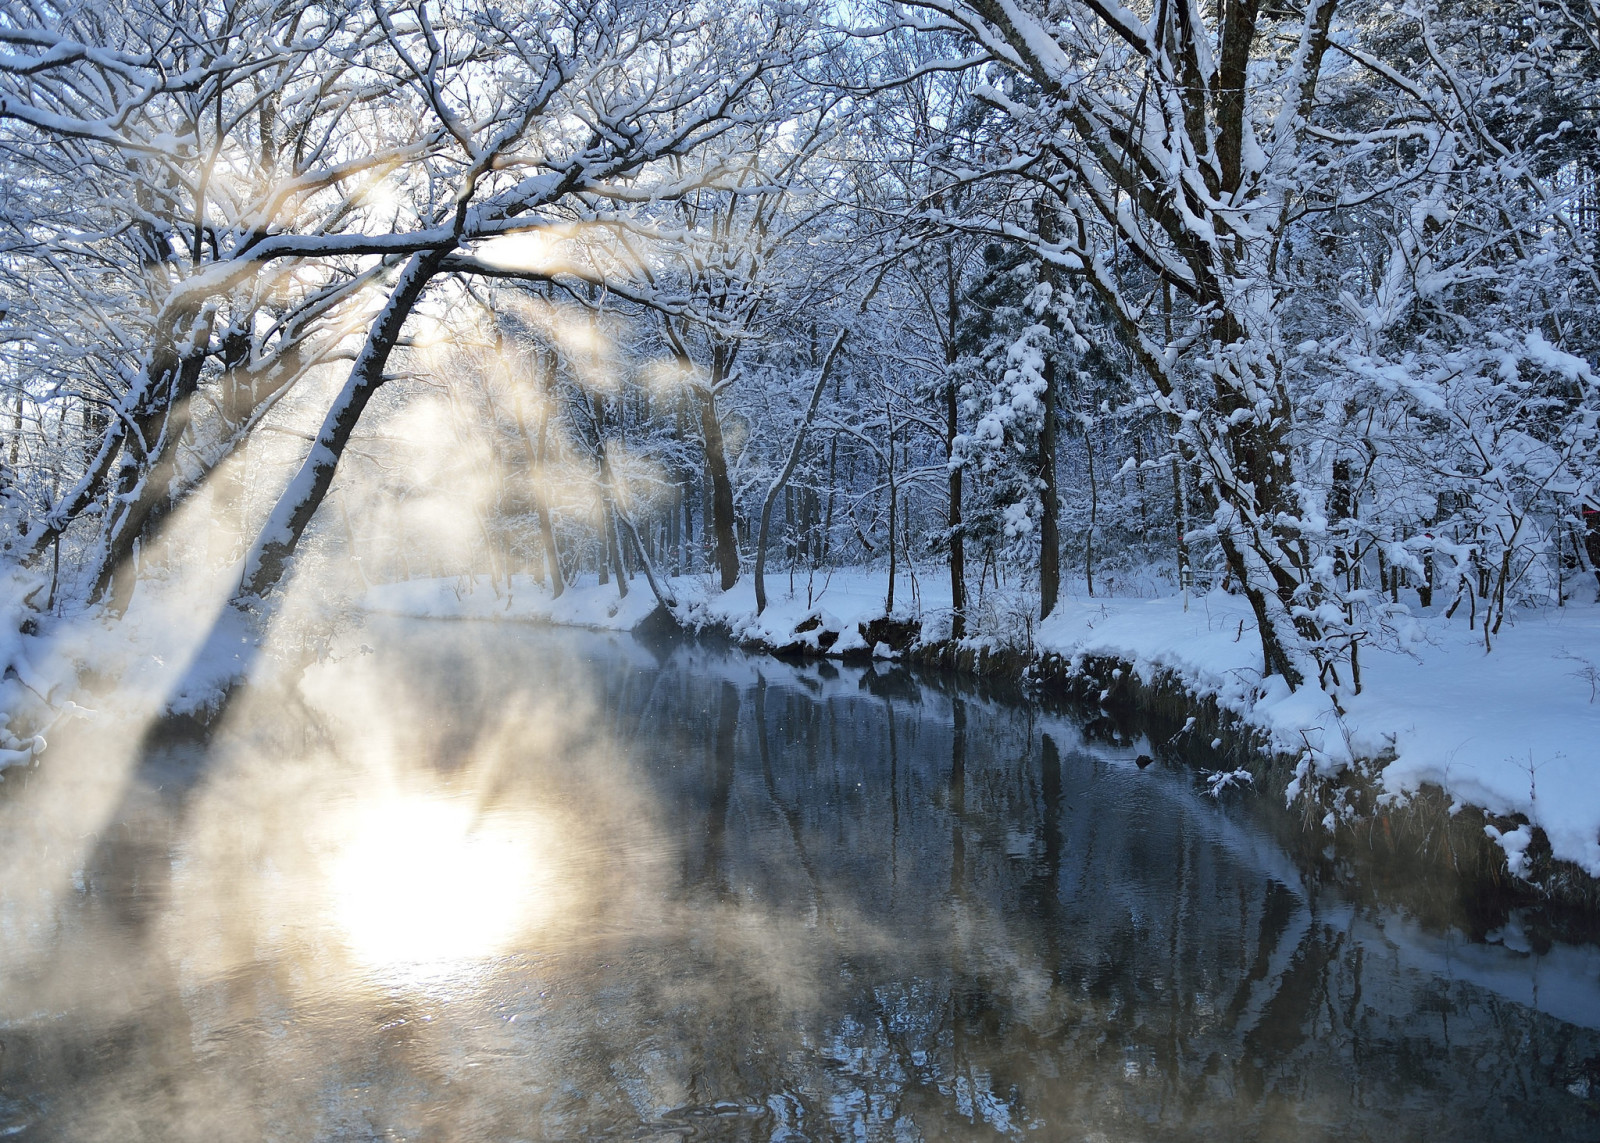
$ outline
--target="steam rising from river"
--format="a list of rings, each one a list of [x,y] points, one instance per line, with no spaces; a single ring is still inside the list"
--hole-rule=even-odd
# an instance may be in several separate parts
[[[141,586],[113,641],[93,618],[58,627],[61,659],[93,663],[91,715],[54,731],[46,765],[35,775],[11,774],[0,810],[0,1014],[61,1003],[78,988],[116,993],[120,1005],[143,993],[119,963],[127,951],[87,933],[50,965],[30,940],[7,940],[57,923],[61,904],[151,857],[123,845],[153,820],[184,859],[142,906],[141,941],[159,936],[199,972],[225,975],[273,950],[294,949],[375,977],[497,957],[540,926],[559,933],[571,924],[575,859],[628,838],[631,847],[658,845],[614,743],[607,741],[573,680],[558,699],[519,699],[471,727],[434,725],[432,691],[363,659],[357,628],[361,593],[372,584],[423,576],[489,577],[501,593],[510,575],[536,568],[537,539],[529,505],[535,489],[567,525],[598,531],[597,458],[562,433],[549,381],[597,393],[614,392],[624,367],[611,326],[578,307],[508,296],[505,308],[521,333],[507,340],[474,301],[447,285],[418,312],[411,346],[396,355],[394,377],[373,402],[278,596],[256,675],[261,685],[221,727],[216,761],[185,763],[181,746],[152,769],[144,737],[239,580],[240,563],[275,498],[300,464],[348,365],[317,368],[278,403],[265,424],[141,547]],[[654,466],[615,441],[606,452],[622,504],[647,512],[665,486]],[[564,257],[579,233],[562,231],[487,251],[493,258]],[[558,351],[571,372],[556,378],[536,373],[538,346]],[[655,386],[683,384],[680,367],[643,365]],[[488,653],[454,668],[487,679],[499,666]],[[536,783],[525,765],[534,756],[558,763]],[[98,934],[115,919],[84,915],[77,922]],[[544,451],[535,449],[536,425],[549,420]],[[220,883],[193,870],[231,869]]]
[[[484,624],[373,620],[279,690],[253,689],[208,750],[170,742],[90,798],[117,727],[93,719],[27,782],[0,786],[0,839],[26,833],[38,847],[0,888],[0,1116],[13,1116],[14,1093],[45,1092],[47,1136],[78,1140],[264,1138],[564,1138],[601,1130],[907,1138],[920,1123],[1007,1135],[1036,1122],[1062,1137],[1249,1136],[1329,1123],[1354,1136],[1421,1105],[1391,1097],[1395,1074],[1421,1075],[1448,1127],[1525,1110],[1539,1062],[1600,1053],[1600,1038],[1538,1013],[1594,1014],[1594,956],[1568,947],[1538,958],[1449,944],[1307,889],[1283,851],[1172,771],[1137,768],[1127,747],[1083,748],[1071,723],[857,668],[784,665],[693,645],[657,652],[627,639]]]
[[[595,700],[609,681],[569,655],[547,662],[507,654],[507,635],[477,641],[459,628],[401,624],[404,652],[369,631],[344,639],[290,689],[249,691],[207,752],[180,742],[157,748],[137,767],[116,725],[93,719],[53,750],[51,762],[0,802],[0,835],[26,835],[38,847],[29,860],[16,853],[0,901],[0,1029],[32,1028],[50,1013],[70,1014],[74,1033],[91,1041],[123,1025],[172,1044],[139,1059],[144,1067],[183,1057],[172,1074],[95,1074],[78,1087],[73,1122],[84,1138],[118,1138],[112,1124],[155,1119],[169,1139],[263,1132],[231,1121],[257,1103],[260,1082],[304,1093],[306,1076],[359,1074],[367,1032],[350,1029],[376,1003],[401,1030],[467,1003],[477,1012],[549,965],[615,956],[617,949],[672,942],[703,919],[716,931],[715,951],[785,1012],[811,1012],[824,985],[815,907],[794,915],[721,891],[684,900],[673,891],[702,845],[665,825],[656,782],[633,763],[628,741]],[[576,1025],[516,1030],[513,1010],[499,1013],[499,1034],[515,1034],[524,1082],[555,1084],[591,1030]],[[730,1002],[725,978],[626,980],[625,985],[678,1011],[714,1011]],[[828,925],[860,948],[905,954],[910,946],[883,936],[845,900],[830,909]],[[281,1011],[283,1041],[248,1054],[249,1072],[238,1072],[233,1027],[276,1024]],[[190,1028],[231,1044],[224,1060],[191,1059]],[[683,1077],[669,1073],[657,1098],[689,1100]],[[615,1032],[647,1017],[634,993]],[[164,1084],[177,1102],[152,1112],[147,1101]]]
[[[528,448],[553,406],[531,343],[559,347],[577,391],[605,397],[623,369],[617,334],[580,309],[524,300],[507,308],[532,339],[508,344],[461,295],[441,295],[363,423],[284,591],[257,676],[210,744],[142,741],[177,672],[238,580],[238,558],[314,434],[341,370],[315,375],[144,551],[146,577],[127,621],[124,668],[97,681],[99,712],[57,738],[39,771],[0,785],[0,1103],[24,1081],[50,1089],[77,1139],[128,1139],[131,1122],[167,1139],[566,1136],[599,1122],[680,1130],[679,1108],[800,1134],[807,1099],[843,1134],[902,1137],[920,1099],[1005,1135],[1044,1121],[1062,1133],[1109,1138],[1191,1107],[1180,1077],[1264,1083],[1247,1050],[1258,1027],[1288,1056],[1316,1037],[1277,1011],[1301,965],[1328,995],[1314,1004],[1386,1071],[1360,1004],[1411,1002],[1393,941],[1318,903],[1271,840],[1237,826],[1179,777],[1082,755],[1070,770],[1048,760],[1033,707],[990,707],[956,748],[955,697],[862,670],[753,664],[733,654],[670,666],[625,639],[598,656],[510,627],[364,621],[350,604],[369,584],[417,576],[493,576],[497,592],[535,549],[503,509],[536,489],[568,523],[596,520],[598,458],[568,439]],[[653,465],[616,442],[606,454],[624,505],[648,514],[667,485]],[[1449,1051],[1494,1061],[1500,1014],[1462,1004]],[[1334,1122],[1351,1087],[1304,1085],[1294,1100],[1305,1122]],[[1534,1003],[1569,1003],[1554,983],[1593,980],[1592,965],[1578,956],[1535,981]],[[653,362],[639,376],[665,397],[691,379],[679,363]],[[555,238],[495,251],[502,258],[564,258]],[[1521,978],[1494,962],[1482,977],[1512,996]],[[1509,1044],[1526,1035],[1526,1009],[1506,1005]],[[104,635],[89,623],[63,638],[64,654]],[[748,1106],[719,1098],[717,1086],[771,1096]],[[1571,1011],[1595,1007],[1581,986]]]

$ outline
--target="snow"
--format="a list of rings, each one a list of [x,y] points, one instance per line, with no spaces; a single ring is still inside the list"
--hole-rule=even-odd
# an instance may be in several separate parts
[[[747,576],[726,593],[719,592],[697,576],[686,579],[680,595],[682,620],[691,627],[726,627],[739,640],[781,646],[805,641],[817,646],[819,632],[828,631],[841,636],[828,651],[834,655],[871,649],[858,630],[862,624],[884,616],[888,577],[880,572],[842,571],[811,576],[809,596],[807,575],[797,574],[791,592],[787,572],[767,577],[768,607],[758,616],[755,608],[753,583]],[[915,595],[921,606],[914,606],[911,578],[903,573],[897,579],[895,618],[911,618],[949,608],[948,585],[939,582],[929,585],[919,575]],[[821,623],[814,631],[797,634],[796,629],[814,615]]]
[[[1326,777],[1353,763],[1385,759],[1375,779],[1386,797],[1400,799],[1431,783],[1455,801],[1502,816],[1521,815],[1547,835],[1554,855],[1600,877],[1600,606],[1586,603],[1511,612],[1490,653],[1462,617],[1421,616],[1408,652],[1364,650],[1362,694],[1341,696],[1342,715],[1315,686],[1292,693],[1276,678],[1263,683],[1253,617],[1244,599],[1219,592],[1189,599],[1086,595],[1079,585],[1044,623],[1028,625],[1026,600],[1009,616],[989,591],[979,626],[1009,617],[1038,654],[1119,659],[1144,681],[1168,671],[1193,693],[1213,697],[1288,754],[1310,750],[1315,768]],[[215,649],[202,645],[217,611],[190,591],[146,591],[121,626],[125,653],[109,658],[106,627],[88,617],[54,627],[48,640],[13,636],[4,644],[6,709],[38,708],[12,727],[0,726],[0,767],[29,762],[46,744],[32,736],[75,708],[65,701],[77,663],[97,662],[140,707],[170,693],[176,667],[190,663],[176,707],[206,699],[205,667]],[[686,576],[671,581],[685,625],[725,630],[743,642],[823,651],[823,635],[835,632],[826,654],[889,657],[893,649],[864,637],[862,627],[885,614],[887,577],[880,571],[847,570],[790,579],[786,571],[768,576],[769,607],[758,617],[750,576],[724,594],[708,576]],[[539,622],[617,631],[635,629],[659,607],[643,578],[634,578],[627,598],[586,576],[557,599],[527,576],[496,585],[483,576],[416,580],[374,586],[359,601],[365,612],[417,617]],[[893,618],[920,619],[932,636],[948,629],[949,590],[942,573],[899,576]],[[1524,870],[1531,829],[1490,827],[1513,872]],[[233,658],[241,654],[241,632],[230,627],[223,636]],[[12,584],[5,594],[16,606],[24,585]]]
[[[28,593],[43,591],[44,585],[33,578],[13,572],[0,586],[0,771],[29,763],[48,745],[44,735],[31,732],[27,719],[13,719],[14,714],[25,708],[37,719],[38,708],[48,705],[58,680],[48,669],[41,671],[33,661],[31,640],[19,633],[26,611],[22,601]]]
[[[558,625],[622,631],[633,630],[656,609],[659,604],[642,578],[632,581],[627,598],[619,598],[616,584],[600,585],[593,582],[570,584],[560,598],[552,599],[549,589],[527,576],[513,576],[509,585],[481,576],[421,579],[374,586],[362,597],[362,607],[371,612],[421,618],[459,618],[553,623]]]
[[[1428,783],[1441,787],[1456,800],[1502,815],[1523,814],[1547,833],[1554,855],[1600,877],[1600,705],[1584,673],[1590,661],[1600,662],[1600,607],[1583,605],[1514,614],[1491,653],[1484,653],[1481,631],[1469,631],[1464,619],[1423,618],[1409,654],[1367,648],[1362,657],[1363,692],[1341,698],[1342,716],[1323,692],[1309,686],[1291,694],[1276,678],[1262,686],[1254,619],[1245,600],[1218,592],[1191,601],[1186,611],[1180,598],[1075,600],[1064,603],[1037,633],[1037,647],[1072,657],[1102,654],[1127,660],[1144,680],[1164,669],[1269,735],[1274,748],[1297,755],[1309,744],[1324,772],[1393,752],[1378,778],[1385,793],[1401,798]],[[1515,867],[1527,845],[1528,831],[1510,831],[1500,839]]]
[[[1144,681],[1168,671],[1193,693],[1208,696],[1267,736],[1274,749],[1297,756],[1309,750],[1315,772],[1328,777],[1354,762],[1387,758],[1376,778],[1386,798],[1402,799],[1426,784],[1438,785],[1455,801],[1506,816],[1520,814],[1545,831],[1555,856],[1600,877],[1600,699],[1590,677],[1600,673],[1600,606],[1574,602],[1563,608],[1511,613],[1491,652],[1484,653],[1481,630],[1469,630],[1463,617],[1421,616],[1407,651],[1363,649],[1361,695],[1341,695],[1342,715],[1327,695],[1313,686],[1291,693],[1279,678],[1263,681],[1254,618],[1244,598],[1215,592],[1192,599],[1067,596],[1031,636],[1035,653],[1121,659]],[[725,594],[704,576],[672,580],[686,626],[722,628],[741,641],[822,650],[821,635],[838,633],[827,654],[886,653],[862,637],[861,626],[883,616],[888,578],[881,572],[841,571],[808,577],[768,576],[769,607],[758,617],[748,575]],[[656,609],[657,602],[641,578],[621,601],[614,585],[578,584],[556,601],[539,584],[519,578],[498,594],[483,578],[421,580],[372,588],[363,602],[369,610],[414,616],[528,620],[615,630],[631,630]],[[920,618],[936,633],[949,614],[948,582],[940,575],[901,575],[894,618]],[[1532,833],[1527,828],[1492,832],[1517,871]]]

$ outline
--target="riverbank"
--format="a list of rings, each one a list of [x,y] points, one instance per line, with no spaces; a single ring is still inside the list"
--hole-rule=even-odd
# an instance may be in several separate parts
[[[1335,886],[1293,848],[1299,827],[1277,798],[1232,789],[1218,801],[1177,765],[1138,765],[1155,722],[1090,716],[1001,678],[745,652],[723,639],[662,639],[530,624],[352,615],[313,665],[257,675],[209,741],[173,741],[130,761],[129,723],[109,706],[53,743],[41,766],[0,783],[0,846],[6,858],[0,971],[5,1012],[1,1112],[52,1138],[90,1138],[92,1125],[143,1113],[159,1139],[176,1100],[300,1138],[361,1137],[375,1123],[501,1123],[545,1137],[797,1131],[885,1139],[928,1133],[1330,1139],[1375,1137],[1591,1139],[1600,1044],[1600,946],[1539,907],[1427,913],[1356,878]],[[1175,1101],[1171,1075],[1205,1079]],[[439,1100],[464,1093],[471,1106],[438,1114]],[[84,1057],[110,1079],[85,1083]]]
[[[895,609],[886,609],[886,585],[879,575],[840,571],[828,577],[772,577],[769,607],[758,617],[748,581],[723,594],[696,576],[672,581],[678,624],[781,655],[904,660],[928,667],[1017,679],[1112,711],[1133,709],[1172,725],[1160,749],[1203,759],[1218,786],[1248,781],[1299,809],[1312,844],[1377,849],[1589,908],[1600,908],[1600,609],[1588,602],[1514,613],[1485,654],[1482,631],[1461,615],[1422,614],[1399,633],[1397,648],[1363,653],[1363,690],[1334,702],[1319,689],[1290,692],[1277,678],[1262,681],[1253,618],[1244,599],[1217,592],[1194,598],[1069,594],[1042,625],[1003,592],[991,592],[977,611],[984,637],[950,641],[948,595],[938,584],[901,582]],[[364,600],[368,609],[420,616],[518,619],[631,631],[651,619],[658,605],[641,579],[622,600],[615,585],[577,584],[556,601],[530,580],[496,592],[486,581],[430,580],[374,588]]]

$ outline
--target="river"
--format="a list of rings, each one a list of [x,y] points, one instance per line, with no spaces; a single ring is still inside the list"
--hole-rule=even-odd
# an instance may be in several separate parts
[[[253,696],[210,741],[135,749],[141,729],[97,716],[0,789],[0,1137],[30,1140],[1038,1139],[1053,1140],[1594,1139],[1600,1136],[1600,948],[1526,938],[1514,918],[1484,941],[1327,886],[1277,844],[1249,790],[1210,798],[1190,769],[1135,765],[1142,742],[1096,740],[1068,716],[888,666],[793,665],[722,646],[492,624],[376,619],[306,675],[296,698]]]

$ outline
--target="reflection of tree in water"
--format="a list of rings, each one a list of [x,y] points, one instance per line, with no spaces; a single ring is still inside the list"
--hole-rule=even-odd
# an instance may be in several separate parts
[[[1507,1130],[1584,1131],[1588,1112],[1555,1081],[1596,1049],[1595,1037],[1464,984],[1428,979],[1382,951],[1340,903],[1309,900],[1282,868],[1264,872],[1217,842],[1216,811],[1168,782],[1116,770],[1032,732],[1027,713],[923,692],[919,702],[894,702],[786,681],[767,666],[742,717],[731,795],[712,787],[726,831],[716,834],[726,891],[745,909],[777,917],[817,909],[806,959],[783,966],[819,988],[809,1008],[785,1011],[775,990],[738,992],[739,1040],[770,1043],[773,1028],[791,1030],[791,1051],[748,1077],[756,1055],[738,1051],[700,1098],[750,1104],[777,1090],[794,1125],[848,1135],[917,1131],[963,1137],[984,1123],[1002,1132],[1040,1123],[1117,1135],[1165,1132],[1358,1137],[1365,1132],[1475,1133],[1498,1120]],[[722,718],[734,693],[724,681],[699,709]],[[737,956],[706,966],[724,984],[750,967]],[[709,1010],[692,1007],[669,1018],[679,1028],[716,1022]],[[692,804],[693,786],[676,786],[676,796]]]
[[[1591,1108],[1564,1086],[1600,1049],[1600,1037],[1421,967],[1368,916],[1309,893],[1282,854],[1171,775],[1114,765],[1085,751],[1061,723],[1041,733],[1035,712],[831,668],[793,667],[689,645],[662,661],[629,660],[586,637],[497,643],[496,673],[475,691],[439,668],[407,681],[414,702],[443,702],[430,679],[455,679],[452,721],[471,724],[504,705],[505,689],[587,688],[601,696],[591,735],[611,745],[570,766],[558,797],[587,817],[593,839],[571,860],[594,887],[584,923],[451,994],[325,994],[268,958],[222,980],[195,981],[176,967],[109,1044],[103,1031],[11,1037],[1,1066],[5,1089],[113,1084],[167,1094],[104,1103],[145,1125],[209,1102],[252,1135],[520,1139],[657,1130],[661,1137],[966,1138],[1034,1132],[1042,1137],[1310,1139],[1593,1135]],[[608,817],[606,757],[631,754],[656,820]],[[550,763],[534,754],[504,762],[497,781],[511,789]],[[90,1061],[76,1072],[43,1065],[75,1054]]]

